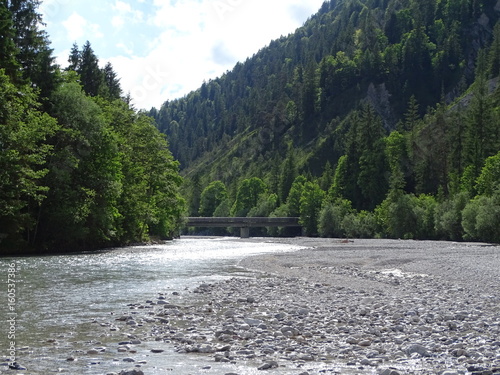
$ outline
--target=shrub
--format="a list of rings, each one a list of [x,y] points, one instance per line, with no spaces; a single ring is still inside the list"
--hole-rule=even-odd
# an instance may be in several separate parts
[[[342,222],[345,216],[353,211],[350,200],[338,199],[333,203],[326,203],[321,209],[318,222],[318,231],[321,237],[344,237],[345,233],[342,226]]]
[[[438,238],[445,240],[459,241],[463,239],[464,231],[462,225],[462,212],[469,201],[468,192],[460,192],[452,198],[437,205],[435,213],[435,227]]]
[[[465,232],[464,238],[468,240],[477,240],[491,242],[500,242],[500,194],[498,191],[491,197],[485,196],[479,196],[467,204],[463,212],[462,224]]]
[[[362,211],[358,213],[353,212],[346,215],[342,221],[342,227],[347,237],[354,238],[371,238],[375,237],[377,226],[377,221],[374,213],[366,211]]]

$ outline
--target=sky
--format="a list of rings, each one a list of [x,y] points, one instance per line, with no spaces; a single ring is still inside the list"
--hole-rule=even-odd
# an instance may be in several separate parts
[[[85,0],[43,0],[40,8],[57,62],[63,67],[67,66],[68,57],[74,42],[81,48],[88,40],[103,66],[109,61],[118,75],[123,91],[131,95],[134,106],[138,109],[160,108],[165,101],[179,98],[200,87],[204,81],[215,78],[232,69],[237,62],[242,62],[275,39],[293,32],[322,7],[323,0]]]

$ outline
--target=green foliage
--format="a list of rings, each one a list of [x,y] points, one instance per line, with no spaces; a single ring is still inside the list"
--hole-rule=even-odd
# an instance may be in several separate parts
[[[291,217],[298,217],[300,214],[300,203],[304,188],[305,183],[306,184],[307,180],[303,175],[296,177],[292,184],[289,195],[287,200],[288,214]]]
[[[351,202],[347,200],[338,198],[334,203],[326,202],[321,209],[319,217],[318,228],[319,235],[323,237],[344,237],[346,233],[342,224],[345,217],[350,214],[354,213]]]
[[[346,197],[347,193],[348,183],[348,173],[349,173],[347,161],[348,162],[347,154],[339,158],[337,166],[334,173],[333,182],[328,192],[328,196],[330,200],[334,200],[339,198]]]
[[[477,181],[476,189],[479,195],[492,196],[495,192],[500,191],[500,152],[495,155],[487,158],[485,164]]]
[[[210,217],[214,216],[214,213],[217,208],[223,201],[227,200],[228,196],[226,186],[220,181],[214,181],[207,186],[203,191],[201,195],[199,215],[203,217]]]
[[[352,212],[346,215],[343,219],[341,224],[347,238],[372,238],[376,235],[377,231],[377,220],[375,214],[371,212],[366,211],[362,211],[358,213]]]
[[[17,0],[0,3],[0,255],[10,252],[18,254],[33,250],[72,251],[118,245],[147,240],[151,237],[170,238],[176,234],[184,214],[184,200],[180,195],[181,178],[165,137],[159,132],[151,118],[142,113],[137,113],[120,99],[121,91],[118,78],[109,63],[102,71],[88,42],[81,53],[75,45],[72,51],[69,70],[62,75],[55,63],[46,33],[39,27],[42,23],[41,15],[37,13],[38,0]]]
[[[100,96],[111,100],[120,99],[122,92],[118,77],[109,61],[102,70],[99,66],[99,60],[93,50],[89,41],[87,41],[80,51],[76,43],[72,47],[68,61],[69,65],[66,70],[75,72],[79,75],[80,81],[86,94],[93,97]]]
[[[267,186],[261,179],[254,177],[255,178],[246,179],[241,182],[239,186],[235,201],[231,209],[232,216],[239,217],[245,217],[249,213],[251,209],[255,207],[258,203],[261,195],[267,192]]]
[[[472,196],[491,197],[496,191],[498,182],[496,157],[500,148],[498,118],[500,111],[498,80],[490,80],[498,75],[499,15],[494,9],[494,2],[481,3],[473,0],[408,2],[363,0],[359,2],[329,2],[296,33],[276,40],[230,72],[181,99],[165,103],[160,110],[152,110],[161,130],[172,136],[173,149],[186,166],[189,174],[198,173],[209,182],[216,176],[236,190],[236,181],[257,177],[269,182],[269,190],[251,210],[262,215],[274,207],[267,197],[276,193],[280,205],[270,215],[300,216],[312,235],[365,237],[377,235],[396,238],[438,238],[459,240],[464,238],[463,211]],[[305,191],[312,192],[311,183],[329,192],[322,203],[317,223],[305,219],[303,203]],[[284,234],[288,231],[277,228],[268,233]],[[233,203],[237,198],[230,191],[228,200]],[[487,25],[484,17],[477,21],[483,12],[489,16]],[[211,171],[203,171],[209,163]]]
[[[20,78],[20,65],[15,57],[18,51],[14,41],[15,31],[12,20],[12,15],[5,2],[1,2],[0,7],[0,68],[4,69],[4,73],[9,77],[12,82],[17,82]]]
[[[314,236],[318,235],[318,222],[323,201],[325,197],[325,193],[317,183],[309,182],[309,181],[304,184],[302,194],[300,200],[300,222],[303,227],[306,234],[310,236]]]
[[[463,239],[462,217],[462,213],[469,200],[468,194],[465,192],[461,192],[442,202],[436,207],[435,220],[435,225],[438,238],[448,240],[459,241]]]
[[[365,183],[384,168],[373,149],[365,155],[359,149],[357,155],[351,155],[348,138],[353,122],[344,120],[365,101],[370,102],[385,129],[393,130],[399,121],[402,125],[401,131],[416,131],[425,110],[434,107],[444,96],[446,104],[461,96],[475,78],[472,67],[476,59],[477,47],[487,47],[496,39],[491,32],[499,18],[492,2],[482,4],[478,15],[473,13],[473,0],[446,1],[402,2],[397,0],[377,1],[357,1],[329,2],[294,33],[276,40],[250,58],[219,78],[206,82],[201,88],[180,99],[167,102],[159,109],[150,110],[162,132],[168,134],[174,154],[186,169],[208,175],[215,174],[227,184],[243,178],[260,177],[287,159],[288,144],[293,144],[295,155],[305,155],[293,165],[297,174],[283,179],[282,189],[276,192],[283,203],[295,175],[307,173],[310,165],[314,177],[319,177],[327,159],[334,166],[341,155],[349,156],[349,168],[361,161],[360,170],[353,170],[355,188],[348,197],[356,208],[372,209],[384,199],[384,188]],[[423,181],[424,188],[417,192],[435,193],[431,190],[446,187],[446,182]],[[494,46],[488,53],[488,71],[495,75],[494,63],[498,54]],[[482,12],[488,15],[488,24],[477,22]],[[330,154],[326,155],[321,145],[331,145]],[[365,121],[369,118],[360,114],[359,118]],[[405,176],[407,183],[412,183],[410,176]],[[426,164],[421,166],[424,176]]]
[[[276,209],[277,205],[278,199],[277,195],[273,193],[269,195],[261,194],[261,195],[256,205],[249,212],[246,216],[253,217],[269,217],[272,212]]]
[[[49,243],[58,248],[77,245],[94,247],[115,240],[113,232],[117,213],[115,208],[116,202],[121,192],[121,168],[117,146],[110,129],[106,123],[101,108],[84,94],[80,86],[75,83],[68,83],[61,86],[52,97],[55,109],[55,115],[61,125],[61,130],[49,166],[49,172],[46,182],[50,189],[44,209],[45,215],[42,223],[44,242]],[[65,243],[60,242],[60,232],[66,233]]]
[[[52,136],[57,129],[56,121],[46,114],[39,112],[37,108],[36,96],[30,88],[26,87],[16,88],[5,74],[3,69],[0,69],[0,243],[2,247],[22,249],[32,244],[36,231],[36,218],[49,188],[42,180],[48,171],[45,165],[47,158],[51,156],[52,146],[47,143],[47,139]]]
[[[375,211],[380,226],[382,231],[381,234],[390,238],[413,239],[431,239],[435,237],[435,218],[436,202],[434,197],[426,195],[422,195],[417,197],[412,194],[406,194],[401,191],[397,192],[392,192]]]
[[[500,192],[496,192],[491,196],[479,196],[469,202],[463,211],[463,217],[462,224],[465,231],[464,239],[469,240],[477,240],[500,243]]]

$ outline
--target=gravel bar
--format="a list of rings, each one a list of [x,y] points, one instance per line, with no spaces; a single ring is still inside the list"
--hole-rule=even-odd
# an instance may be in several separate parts
[[[241,261],[240,267],[253,271],[246,276],[198,286],[195,290],[182,291],[183,299],[178,298],[179,292],[163,291],[146,303],[131,305],[134,320],[149,327],[148,339],[172,344],[178,352],[211,356],[215,362],[245,363],[265,372],[302,375],[323,373],[396,375],[401,374],[468,374],[481,375],[500,374],[500,247],[488,244],[418,241],[308,239],[265,239],[259,238],[245,241],[288,243],[305,247],[299,251],[250,257]],[[123,324],[130,323],[131,315],[120,317]]]

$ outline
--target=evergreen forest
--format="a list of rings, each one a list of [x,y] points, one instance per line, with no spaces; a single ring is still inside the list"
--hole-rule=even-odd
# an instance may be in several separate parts
[[[389,238],[500,242],[500,0],[329,0],[296,31],[273,41],[220,77],[203,83],[199,89],[148,111],[136,111],[111,64],[102,67],[89,42],[72,47],[65,70],[57,66],[38,8],[41,0],[1,0],[0,11],[0,255],[89,250],[178,236],[184,216],[226,216],[299,217],[305,233],[310,236],[356,238]],[[287,236],[301,234],[292,228],[255,228],[253,235]],[[218,228],[204,233],[230,235],[232,230]],[[200,228],[186,230],[186,234],[204,231]]]
[[[218,78],[204,82],[199,89],[150,111],[160,131],[167,135],[174,158],[179,161],[189,216],[299,216],[306,234],[311,236],[461,240],[500,242],[500,23],[500,0],[328,0],[301,28],[274,41]],[[255,231],[254,235],[290,235],[294,233],[282,228]]]
[[[1,0],[0,5],[0,255],[89,250],[171,237],[177,234],[184,212],[184,200],[180,194],[181,179],[178,164],[173,158],[164,135],[159,132],[152,118],[145,113],[136,111],[130,104],[130,98],[123,94],[118,77],[110,63],[100,69],[98,58],[88,42],[82,47],[74,45],[68,58],[69,66],[63,70],[56,65],[48,36],[43,30],[38,0]]]

